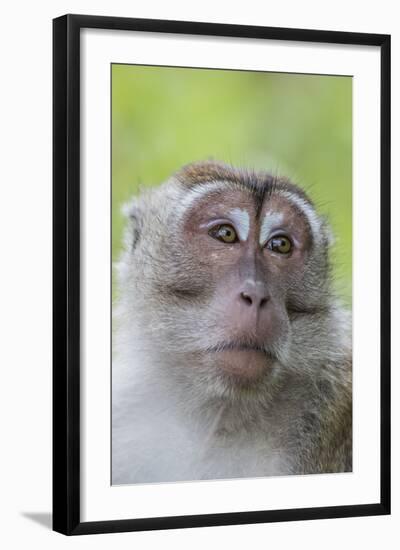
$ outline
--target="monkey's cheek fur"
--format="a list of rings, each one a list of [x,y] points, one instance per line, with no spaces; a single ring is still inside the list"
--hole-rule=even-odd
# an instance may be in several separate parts
[[[213,353],[213,357],[215,368],[220,370],[220,372],[239,382],[254,382],[263,377],[272,366],[273,359],[261,351],[255,350],[226,350]]]

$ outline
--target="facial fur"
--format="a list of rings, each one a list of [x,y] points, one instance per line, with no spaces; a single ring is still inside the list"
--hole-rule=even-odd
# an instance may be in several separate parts
[[[305,193],[287,179],[274,177],[267,173],[256,173],[213,162],[204,162],[185,167],[159,188],[144,193],[127,207],[128,223],[125,240],[125,249],[118,266],[119,299],[116,309],[116,355],[124,366],[127,379],[136,375],[130,371],[130,363],[141,361],[144,377],[159,397],[170,390],[172,400],[189,414],[213,415],[214,406],[221,412],[220,399],[224,402],[222,416],[230,417],[229,426],[247,422],[248,416],[272,418],[278,409],[273,404],[288,398],[287,411],[305,412],[303,399],[312,386],[323,384],[329,403],[348,394],[351,380],[348,368],[344,374],[331,366],[350,362],[350,333],[347,314],[341,309],[331,291],[329,256],[330,230]],[[313,392],[313,410],[321,406],[320,397]],[[287,394],[290,383],[294,390]]]

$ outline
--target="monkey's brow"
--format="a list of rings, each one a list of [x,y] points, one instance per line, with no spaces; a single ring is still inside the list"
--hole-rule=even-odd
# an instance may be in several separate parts
[[[183,168],[175,176],[177,180],[189,190],[189,194],[182,205],[185,210],[189,207],[199,198],[211,193],[222,192],[227,189],[237,189],[250,192],[253,198],[256,210],[256,217],[260,216],[265,200],[274,195],[280,195],[291,203],[305,219],[310,228],[311,232],[316,240],[320,239],[321,227],[321,221],[314,208],[313,204],[303,190],[286,178],[281,178],[266,172],[258,172],[242,169],[238,169],[221,163],[210,161],[211,162],[194,163]]]
[[[263,205],[268,198],[274,195],[280,195],[284,197],[307,219],[307,212],[305,212],[307,205],[312,212],[312,206],[310,205],[294,192],[287,191],[285,187],[281,188],[277,186],[269,189],[265,188],[263,189],[257,188],[253,185],[246,185],[238,181],[232,182],[220,180],[211,182],[204,182],[189,189],[177,206],[177,215],[182,215],[195,204],[200,200],[204,198],[214,196],[222,198],[224,193],[228,191],[237,190],[248,193],[253,199],[256,212],[256,217],[260,216]]]
[[[302,214],[309,226],[313,237],[317,242],[321,240],[321,227],[322,223],[320,218],[316,212],[313,206],[309,201],[304,199],[301,195],[292,191],[286,190],[281,190],[278,194],[285,198]]]
[[[306,193],[287,178],[278,176],[266,171],[256,171],[251,169],[239,168],[217,161],[212,160],[206,161],[195,162],[185,166],[178,171],[173,177],[188,189],[206,184],[224,182],[245,188],[261,199],[278,189],[294,193],[312,205],[312,203]]]

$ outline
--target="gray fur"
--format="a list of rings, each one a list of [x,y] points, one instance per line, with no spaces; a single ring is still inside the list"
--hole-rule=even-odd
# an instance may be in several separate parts
[[[185,244],[179,230],[189,195],[206,183],[247,188],[251,192],[279,193],[280,189],[296,193],[313,207],[306,194],[287,180],[240,171],[215,162],[190,165],[158,188],[144,192],[126,208],[128,219],[122,256],[117,266],[118,296],[114,309],[114,345],[112,387],[112,484],[139,483],[351,471],[352,470],[351,318],[331,292],[329,257],[330,230],[320,216],[322,239],[312,247],[305,276],[293,281],[286,290],[288,298],[288,336],[273,352],[277,360],[272,374],[255,387],[240,387],[220,378],[214,370],[198,363],[198,353],[218,340],[222,328],[215,325],[208,308],[207,293],[214,289],[205,289],[202,269],[185,250]]]

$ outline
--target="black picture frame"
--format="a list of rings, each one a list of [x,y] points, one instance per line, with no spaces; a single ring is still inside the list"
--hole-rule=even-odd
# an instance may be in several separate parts
[[[53,232],[53,274],[54,278],[53,303],[54,308],[53,329],[53,530],[69,535],[255,523],[377,515],[390,514],[390,35],[385,35],[208,23],[77,15],[66,15],[53,20]],[[131,31],[281,40],[368,46],[379,46],[381,53],[381,162],[380,184],[381,202],[381,375],[381,446],[380,453],[381,475],[381,501],[368,504],[294,509],[213,514],[88,522],[81,522],[80,515],[80,85],[80,31],[85,28],[110,29]]]

